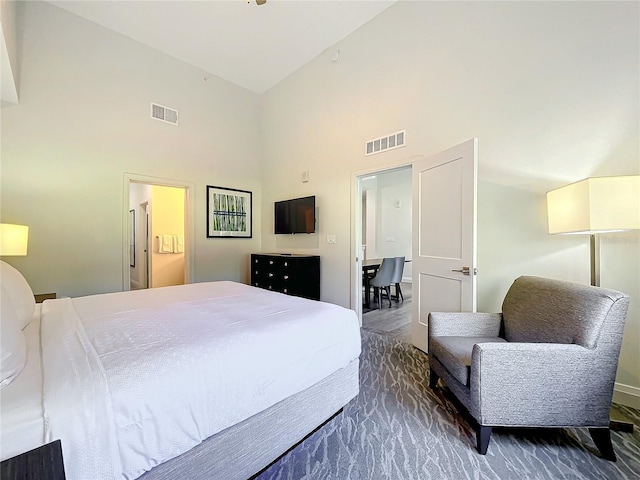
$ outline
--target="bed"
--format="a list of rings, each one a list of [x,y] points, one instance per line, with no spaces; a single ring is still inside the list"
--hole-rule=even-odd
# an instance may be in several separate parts
[[[347,404],[358,392],[359,327],[355,312],[335,305],[283,295],[232,282],[208,282],[181,286],[46,301],[41,305],[23,306],[30,318],[20,323],[26,351],[23,367],[5,382],[5,349],[3,353],[3,386],[1,392],[1,452],[2,460],[56,439],[61,439],[66,473],[68,479],[117,478],[133,479],[206,478],[244,479],[256,474]],[[3,349],[13,305],[25,304],[7,284],[9,265],[2,263],[2,301]]]

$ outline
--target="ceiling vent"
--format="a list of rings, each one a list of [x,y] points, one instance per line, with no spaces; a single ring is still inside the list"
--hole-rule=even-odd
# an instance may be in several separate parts
[[[178,125],[178,111],[155,103],[151,103],[151,118],[167,123],[174,125]]]
[[[375,139],[367,141],[365,145],[365,156],[377,154],[386,151],[406,146],[405,145],[406,137],[406,129],[398,132]]]

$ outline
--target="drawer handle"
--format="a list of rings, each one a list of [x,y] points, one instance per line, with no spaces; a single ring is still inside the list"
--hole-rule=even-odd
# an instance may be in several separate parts
[[[285,275],[284,278],[286,280],[290,277],[287,275]]]
[[[270,261],[269,264],[271,265],[275,262],[272,261]]]
[[[273,273],[269,273],[269,277],[273,277]]]
[[[287,267],[288,265],[287,261],[286,263],[285,261],[284,266]]]

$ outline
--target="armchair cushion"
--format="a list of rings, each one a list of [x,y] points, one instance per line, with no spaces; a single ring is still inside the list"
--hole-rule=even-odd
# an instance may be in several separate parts
[[[462,384],[468,386],[469,382],[473,348],[477,343],[497,342],[506,343],[504,339],[497,337],[473,337],[451,336],[431,337],[429,346],[430,354],[436,357],[445,368]]]
[[[440,336],[499,337],[502,323],[502,313],[452,312],[431,312],[428,316],[428,322],[429,338]]]

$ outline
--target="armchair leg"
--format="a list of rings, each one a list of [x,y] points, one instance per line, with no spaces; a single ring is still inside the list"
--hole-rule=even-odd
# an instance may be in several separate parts
[[[616,461],[616,457],[611,440],[610,428],[589,428],[590,434],[595,444],[599,450],[603,458],[614,462]]]
[[[435,371],[434,370],[430,368],[429,371],[429,386],[431,389],[435,389],[439,378]]]
[[[478,452],[482,455],[486,454],[492,431],[492,427],[488,426],[479,425],[476,432],[477,448]]]

